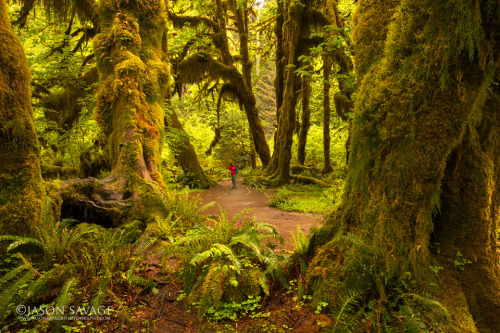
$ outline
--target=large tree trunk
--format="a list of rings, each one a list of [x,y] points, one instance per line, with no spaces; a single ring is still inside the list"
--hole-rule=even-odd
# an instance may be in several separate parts
[[[441,280],[435,295],[449,311],[451,324],[441,323],[443,332],[500,332],[500,272],[496,247],[498,231],[500,131],[498,93],[494,80],[499,78],[500,28],[498,13],[499,4],[488,2],[431,2],[358,0],[354,34],[357,74],[360,85],[356,101],[353,125],[352,146],[346,190],[340,208],[328,218],[321,230],[312,237],[312,249],[331,241],[316,257],[309,277],[331,293],[344,282],[339,274],[322,283],[314,268],[335,262],[327,254],[340,249],[337,236],[350,232],[355,234],[374,251],[374,262],[379,260],[387,277],[399,278],[409,271],[417,289],[421,291],[428,288],[428,279],[433,278],[428,266],[439,264],[445,269],[437,275]],[[460,274],[454,262],[458,251],[470,262]],[[440,251],[431,251],[431,243],[439,243]],[[376,289],[382,302],[386,295]]]
[[[286,49],[284,46],[284,42],[283,29],[286,13],[285,9],[288,5],[285,6],[284,1],[280,0],[276,0],[277,12],[274,30],[276,38],[276,57],[275,61],[276,67],[276,74],[274,82],[276,97],[276,129],[273,135],[274,145],[273,153],[271,161],[272,165],[268,166],[268,170],[277,170],[277,158],[275,158],[279,153],[277,150],[277,139],[278,135],[277,124],[279,124],[280,118],[280,110],[283,102],[284,86],[285,68],[287,60]]]
[[[101,33],[94,38],[94,46],[98,70],[101,82],[97,94],[96,117],[107,140],[106,152],[112,165],[112,174],[98,183],[97,180],[73,181],[63,185],[63,205],[61,214],[83,215],[83,218],[105,216],[110,226],[132,219],[148,222],[164,216],[166,212],[162,192],[166,189],[160,173],[162,144],[164,131],[163,105],[168,92],[169,70],[164,50],[166,26],[165,5],[163,1],[121,2],[108,0],[100,2],[99,9]],[[71,194],[71,188],[82,187],[77,196]]]
[[[5,0],[0,0],[0,160],[0,234],[32,235],[36,226],[41,222],[44,192],[39,162],[39,148],[33,122],[33,115],[31,105],[30,74],[24,50],[19,40],[12,30],[7,12],[7,6]]]

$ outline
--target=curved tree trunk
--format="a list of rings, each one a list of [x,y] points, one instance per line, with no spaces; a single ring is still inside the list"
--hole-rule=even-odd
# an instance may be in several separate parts
[[[187,83],[196,83],[205,79],[207,74],[213,79],[221,78],[229,84],[233,91],[237,92],[240,103],[243,104],[249,125],[256,152],[261,160],[263,166],[267,165],[271,158],[270,151],[257,107],[256,98],[252,89],[251,74],[252,64],[249,57],[248,42],[248,28],[246,3],[229,2],[230,7],[234,12],[237,22],[240,41],[240,51],[243,63],[243,68],[241,72],[235,65],[230,50],[227,38],[226,23],[222,2],[217,0],[217,22],[204,16],[179,16],[169,12],[175,26],[182,27],[184,23],[197,25],[202,23],[213,29],[212,40],[220,55],[220,60],[213,59],[210,55],[201,53],[194,54],[183,60],[178,64],[178,71],[179,81]]]
[[[418,289],[425,290],[432,275],[428,266],[438,263],[445,268],[439,275],[443,289],[434,293],[447,308],[451,316],[443,331],[452,332],[500,332],[500,277],[499,256],[495,249],[499,218],[498,209],[500,204],[499,179],[500,132],[498,90],[492,82],[500,75],[499,62],[500,25],[498,16],[499,4],[464,2],[435,3],[430,2],[358,0],[353,39],[356,47],[357,78],[361,84],[356,100],[348,178],[342,204],[312,239],[313,249],[347,232],[355,233],[371,248],[389,276],[398,277],[410,273]],[[458,251],[470,262],[461,274],[454,264]],[[327,251],[317,253],[316,262],[328,262]],[[433,252],[430,246],[438,242],[442,251]],[[333,249],[338,241],[334,241],[324,248]]]
[[[7,12],[7,6],[5,0],[0,0],[0,160],[0,234],[32,235],[36,226],[41,222],[44,192],[39,162],[39,149],[33,121],[33,115],[31,105],[30,74],[24,50],[19,40],[12,30]]]
[[[190,177],[196,181],[196,187],[201,188],[207,188],[214,185],[214,184],[206,174],[199,163],[198,158],[186,132],[184,130],[174,110],[171,109],[167,111],[165,119],[167,142],[176,159],[179,163],[185,174],[190,174]]]

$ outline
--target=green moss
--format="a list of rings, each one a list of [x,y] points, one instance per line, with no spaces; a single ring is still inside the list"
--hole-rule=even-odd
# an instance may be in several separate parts
[[[30,74],[25,55],[21,44],[11,29],[4,0],[0,2],[0,65],[0,196],[0,234],[11,234],[26,235],[33,234],[35,226],[39,224],[41,220],[44,192],[40,171],[38,144],[33,123],[31,104]]]

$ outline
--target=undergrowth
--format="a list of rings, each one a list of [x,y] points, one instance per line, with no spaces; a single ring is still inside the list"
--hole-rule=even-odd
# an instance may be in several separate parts
[[[430,332],[435,331],[433,324],[436,317],[448,318],[448,314],[446,309],[430,295],[416,292],[416,286],[409,272],[400,276],[392,276],[388,274],[381,260],[378,259],[374,249],[366,244],[356,235],[350,234],[337,238],[320,253],[314,260],[308,273],[308,284],[313,288],[316,302],[327,301],[329,305],[329,309],[335,318],[334,322],[328,326],[329,330],[335,332]]]
[[[144,259],[145,254],[153,243],[155,239],[142,237],[142,222],[134,221],[115,229],[106,229],[96,224],[80,223],[72,219],[55,220],[50,213],[51,203],[47,200],[44,216],[41,224],[35,228],[35,237],[25,237],[10,235],[0,235],[0,242],[8,244],[0,264],[0,319],[4,324],[2,331],[16,330],[19,325],[45,331],[59,330],[63,327],[70,327],[76,323],[69,317],[79,314],[69,311],[70,306],[74,309],[89,308],[93,310],[92,316],[103,315],[103,308],[112,308],[112,317],[122,317],[125,322],[129,316],[126,301],[116,295],[124,292],[128,293],[139,288],[147,290],[153,289],[156,284],[136,274],[138,267]],[[54,320],[32,321],[42,314],[50,314],[42,309],[58,309],[57,316],[66,317],[62,320]],[[32,311],[18,312],[18,306]]]
[[[240,305],[248,303],[250,299],[256,300],[262,293],[269,295],[270,280],[279,279],[286,284],[283,272],[282,263],[283,257],[274,253],[275,241],[284,242],[273,225],[249,220],[239,221],[243,211],[232,219],[228,219],[225,211],[221,210],[221,215],[193,229],[187,231],[185,235],[175,240],[167,252],[167,257],[174,255],[181,261],[179,274],[184,285],[184,295],[189,303],[197,307],[199,317],[206,315],[214,319],[235,318],[235,313],[227,313],[229,309],[246,309]]]

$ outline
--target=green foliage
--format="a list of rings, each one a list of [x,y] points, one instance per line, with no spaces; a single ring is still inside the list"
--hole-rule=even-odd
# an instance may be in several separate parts
[[[297,230],[295,233],[291,232],[292,239],[294,247],[292,254],[288,259],[288,266],[292,276],[298,275],[297,280],[297,293],[300,300],[305,293],[306,287],[305,278],[306,280],[307,264],[310,260],[309,253],[310,240],[309,236],[303,233],[299,225],[297,225]]]
[[[138,223],[134,222],[117,229],[105,229],[99,226],[83,223],[71,228],[69,221],[56,221],[47,213],[42,224],[37,229],[37,236],[32,238],[13,236],[1,236],[0,241],[9,241],[7,258],[1,265],[10,267],[0,279],[1,294],[0,307],[0,318],[7,322],[15,316],[15,309],[17,305],[45,306],[50,305],[64,307],[91,303],[96,308],[102,305],[109,295],[114,295],[113,290],[121,285],[131,285],[150,286],[151,283],[136,275],[135,270],[137,264],[142,258],[142,254],[152,243],[137,239],[140,232]],[[19,252],[15,256],[8,253]]]
[[[335,295],[326,300],[331,306],[332,311],[336,319],[331,328],[335,332],[360,332],[372,327],[382,332],[398,332],[402,330],[412,332],[433,332],[433,324],[436,317],[446,318],[448,314],[447,310],[431,296],[426,294],[418,294],[414,292],[416,286],[409,272],[400,276],[391,276],[373,248],[366,245],[357,235],[349,234],[337,238],[328,245],[330,248],[314,259],[311,270],[308,274],[308,280],[315,290],[314,296],[317,302],[321,301],[326,295]],[[322,286],[328,283],[330,290],[316,289],[323,284],[316,278],[329,276]],[[341,266],[331,261],[342,258]],[[317,266],[317,260],[322,260],[322,269]]]
[[[249,295],[247,300],[240,303],[235,302],[227,303],[222,301],[220,305],[217,310],[213,305],[207,310],[206,317],[211,320],[216,321],[231,320],[236,321],[240,316],[245,316],[249,314],[252,316],[253,313],[260,308],[261,297],[259,296],[254,297]]]
[[[460,251],[457,251],[454,261],[454,264],[457,269],[461,271],[464,271],[466,266],[467,265],[472,263],[473,262],[466,258],[465,258]]]
[[[169,253],[180,257],[181,261],[180,275],[184,284],[184,290],[188,297],[188,301],[199,306],[198,312],[201,317],[212,307],[214,313],[220,310],[223,303],[236,303],[243,304],[243,297],[251,296],[256,297],[262,292],[269,294],[269,279],[279,278],[282,274],[280,265],[282,258],[272,251],[273,243],[261,244],[265,240],[272,240],[283,241],[273,225],[247,220],[239,222],[242,212],[229,221],[223,209],[221,216],[207,221],[207,225],[203,225],[187,231],[186,235],[176,240],[169,249]]]
[[[174,190],[165,192],[165,202],[170,213],[163,219],[157,219],[155,223],[148,227],[152,234],[165,240],[169,239],[179,232],[184,232],[192,227],[200,224],[205,218],[201,214],[216,203],[209,203],[201,207],[200,208],[197,201],[189,198],[189,192],[187,188],[181,191]]]
[[[326,190],[315,185],[310,185],[292,184],[279,188],[276,194],[272,196],[269,202],[270,206],[286,211],[294,211],[319,214],[325,214],[331,211],[332,207],[340,202],[340,198],[343,192],[343,180],[334,180],[332,186],[332,187]]]

